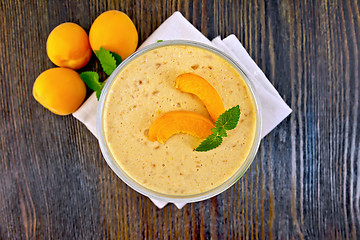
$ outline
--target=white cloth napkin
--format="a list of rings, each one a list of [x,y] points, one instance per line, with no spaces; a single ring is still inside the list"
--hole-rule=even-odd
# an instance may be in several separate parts
[[[263,137],[269,133],[274,128],[285,118],[289,115],[292,111],[284,101],[276,90],[261,70],[251,58],[235,35],[231,35],[222,40],[219,36],[210,41],[178,12],[176,12],[171,16],[162,24],[159,27],[138,49],[161,40],[190,40],[204,43],[215,47],[224,52],[235,60],[240,65],[254,85],[260,101],[260,108],[262,119],[262,131],[261,136]],[[98,102],[94,92],[73,115],[76,118],[86,125],[89,130],[97,137],[96,128],[96,115]],[[168,203],[150,198],[157,207],[162,208]],[[187,203],[173,203],[180,209]]]

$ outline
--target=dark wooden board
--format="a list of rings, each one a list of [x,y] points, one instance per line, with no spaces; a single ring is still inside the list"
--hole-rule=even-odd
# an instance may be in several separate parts
[[[322,0],[276,1],[145,1],[8,1],[0,0],[0,7],[0,132],[0,239],[169,239],[273,239],[360,239],[360,127],[359,120],[360,2],[355,0],[331,1]],[[248,171],[233,187],[212,199],[187,205],[181,211],[171,204],[160,210],[147,198],[130,189],[112,172],[102,157],[96,138],[79,122],[71,116],[62,117],[54,115],[39,105],[32,96],[32,86],[37,76],[43,71],[54,66],[46,56],[46,39],[51,30],[60,23],[67,21],[78,23],[88,31],[94,19],[101,13],[111,9],[118,9],[128,14],[138,28],[140,44],[166,19],[177,9],[209,39],[234,33],[294,112],[263,140],[256,158]],[[93,58],[85,70],[99,70],[99,65]]]

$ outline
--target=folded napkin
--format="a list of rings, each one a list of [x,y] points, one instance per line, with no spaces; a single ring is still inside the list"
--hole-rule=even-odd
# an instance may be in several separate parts
[[[190,40],[199,42],[210,45],[224,52],[239,64],[255,87],[260,103],[260,111],[262,118],[262,129],[261,136],[263,137],[269,133],[274,128],[285,118],[289,115],[292,111],[283,100],[279,94],[261,70],[251,58],[234,34],[222,40],[218,37],[210,41],[178,12],[176,12],[171,16],[162,24],[159,27],[139,48],[140,49],[148,45],[155,43],[159,40]],[[97,137],[96,126],[96,115],[98,102],[94,92],[73,115],[76,118],[86,125],[89,130]],[[150,198],[157,207],[162,208],[168,203]],[[173,203],[180,209],[187,203]]]

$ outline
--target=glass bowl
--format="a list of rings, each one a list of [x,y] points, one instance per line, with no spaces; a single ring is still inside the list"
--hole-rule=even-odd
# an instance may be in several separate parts
[[[196,42],[184,40],[171,40],[157,43],[147,46],[136,52],[123,61],[114,71],[108,79],[102,91],[97,110],[97,117],[96,121],[99,144],[103,155],[110,168],[116,173],[118,177],[134,190],[153,199],[167,202],[178,203],[186,203],[200,201],[210,198],[221,193],[230,187],[243,176],[251,164],[256,154],[260,143],[261,123],[261,119],[259,102],[257,98],[255,89],[253,85],[239,65],[231,58],[219,50],[208,45]],[[186,45],[201,48],[210,51],[224,59],[236,69],[243,78],[250,92],[256,108],[256,119],[255,136],[249,153],[247,157],[236,172],[229,178],[226,181],[210,190],[198,194],[181,196],[177,195],[169,195],[157,192],[154,191],[143,186],[130,177],[121,167],[113,157],[109,149],[104,136],[103,125],[103,109],[107,94],[113,83],[117,75],[132,61],[148,51],[170,45]]]

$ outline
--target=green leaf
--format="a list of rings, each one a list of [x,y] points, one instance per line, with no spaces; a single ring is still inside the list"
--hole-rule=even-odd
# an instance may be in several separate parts
[[[108,75],[112,75],[111,74],[115,69],[117,67],[115,58],[111,52],[101,47],[100,48],[100,49],[94,51],[96,55],[100,62],[104,72]]]
[[[157,43],[159,42],[163,42],[163,40],[158,40]]]
[[[92,71],[89,71],[80,73],[81,78],[85,83],[88,87],[96,92],[96,96],[98,100],[99,100],[101,92],[103,88],[104,84],[103,82],[99,82],[99,77],[98,73]]]
[[[200,145],[194,150],[197,151],[201,152],[204,151],[208,151],[217,147],[222,143],[222,137],[221,137],[214,133],[214,134],[209,135],[205,140],[200,143]]]
[[[101,94],[101,92],[103,91],[99,90],[101,91],[96,91],[96,96],[99,101]]]
[[[215,124],[216,129],[217,128],[221,128],[222,127],[226,130],[230,130],[234,129],[237,125],[240,117],[240,110],[239,105],[236,106],[229,109],[219,116]]]
[[[122,61],[122,60],[121,56],[114,52],[111,52],[112,55],[116,61],[116,66],[118,66]]]
[[[89,88],[95,91],[100,90],[102,89],[102,85],[99,81],[99,77],[98,73],[91,71],[89,71],[80,73],[81,78]]]
[[[227,137],[227,133],[225,129],[223,128],[225,127],[221,127],[219,128],[215,128],[211,129],[213,133],[217,133],[219,136],[223,137]]]
[[[239,105],[236,106],[229,109],[219,116],[216,122],[215,123],[215,127],[210,130],[214,133],[210,135],[203,141],[200,144],[195,150],[196,151],[208,151],[217,147],[222,143],[222,139],[223,137],[227,137],[227,130],[231,130],[235,128],[237,126],[240,116],[240,110]]]

